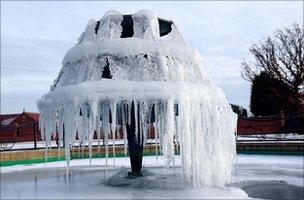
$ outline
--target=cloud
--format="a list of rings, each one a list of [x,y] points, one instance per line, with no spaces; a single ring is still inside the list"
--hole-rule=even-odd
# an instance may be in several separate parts
[[[184,37],[190,44],[202,53],[202,66],[212,80],[222,88],[230,102],[237,103],[247,107],[249,103],[250,84],[242,79],[240,75],[241,58],[250,59],[250,55],[248,49],[252,44],[261,40],[265,37],[272,34],[274,30],[288,26],[294,22],[303,23],[302,14],[303,2],[299,1],[289,2],[273,2],[251,1],[247,2],[233,1],[224,2],[198,1],[179,1],[175,2],[167,1],[163,2],[157,1],[128,1],[124,2],[114,1],[110,2],[104,1],[99,2],[93,1],[86,2],[76,1],[70,2],[66,1],[62,2],[54,1],[45,2],[41,1],[24,2],[20,1],[1,1],[1,67],[9,68],[30,69],[52,71],[47,73],[35,72],[1,70],[1,112],[18,112],[23,107],[36,111],[36,101],[43,94],[48,91],[51,84],[61,67],[62,60],[67,50],[73,46],[91,18],[100,19],[107,10],[114,9],[124,13],[132,13],[142,9],[151,9],[161,17],[173,20]],[[24,98],[19,98],[21,93]]]

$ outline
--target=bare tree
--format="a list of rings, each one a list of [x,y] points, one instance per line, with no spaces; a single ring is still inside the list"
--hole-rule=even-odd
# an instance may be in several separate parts
[[[272,38],[268,37],[265,41],[260,42],[259,44],[255,44],[249,49],[254,57],[254,61],[247,61],[243,60],[242,65],[242,77],[246,80],[252,82],[256,74],[257,75],[262,71],[263,71],[270,75],[270,76],[287,84],[293,92],[295,94],[303,94],[304,90],[304,35],[303,26],[302,28],[297,24],[293,24],[291,28],[286,28],[282,30],[277,30]]]

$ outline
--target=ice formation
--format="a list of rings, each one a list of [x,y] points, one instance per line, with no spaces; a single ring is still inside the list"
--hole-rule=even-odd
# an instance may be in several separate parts
[[[210,81],[202,69],[200,55],[197,50],[192,48],[183,38],[178,31],[174,23],[157,17],[152,11],[142,10],[131,15],[123,15],[116,11],[109,11],[98,21],[90,20],[85,30],[78,39],[78,43],[67,52],[63,61],[63,66],[50,91],[37,102],[40,113],[40,126],[42,137],[45,138],[46,144],[50,144],[51,136],[57,132],[61,142],[65,142],[65,155],[69,166],[70,151],[78,137],[81,142],[88,141],[91,156],[93,135],[95,131],[99,141],[102,133],[105,139],[107,154],[108,150],[109,133],[121,128],[123,132],[126,152],[127,146],[125,124],[130,123],[130,105],[134,101],[136,112],[137,131],[135,135],[144,139],[138,141],[144,143],[151,124],[155,127],[155,136],[156,146],[166,159],[166,168],[174,164],[175,144],[180,146],[183,177],[186,182],[197,187],[205,185],[212,186],[223,186],[230,182],[236,149],[235,145],[234,132],[236,125],[236,117],[233,113],[222,91]]]

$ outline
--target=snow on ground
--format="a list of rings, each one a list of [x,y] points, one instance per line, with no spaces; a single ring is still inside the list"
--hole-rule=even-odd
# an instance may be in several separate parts
[[[271,140],[278,140],[278,139],[283,141],[286,140],[304,140],[304,135],[300,135],[295,133],[289,133],[285,134],[276,134],[258,135],[238,135],[237,138],[238,141],[249,140],[259,140],[261,141],[266,140],[264,141]],[[265,136],[265,139],[261,137]]]
[[[237,163],[240,164],[284,164],[292,166],[293,165],[302,165],[303,167],[303,157],[299,156],[280,155],[261,155],[249,154],[251,155],[243,154],[238,154],[237,159]]]
[[[14,146],[10,149],[16,150],[14,149],[30,149],[34,148],[34,142],[30,141],[31,142],[18,142],[14,144],[12,143],[8,143],[9,148],[10,147],[13,145]],[[37,141],[37,148],[45,148],[45,142],[43,141]],[[122,139],[116,139],[115,141],[115,145],[122,145],[124,144],[124,140]],[[56,143],[56,141],[51,141],[49,147],[58,147]],[[97,140],[93,140],[92,143],[93,146],[97,146],[98,145],[98,141]],[[111,145],[113,144],[113,139],[109,139],[108,144]],[[74,145],[77,146],[79,146],[79,142],[80,141],[76,140]],[[88,146],[88,142],[87,141],[83,144],[86,146]],[[153,142],[153,140],[149,140],[146,142]],[[103,140],[100,141],[101,145],[103,144]]]

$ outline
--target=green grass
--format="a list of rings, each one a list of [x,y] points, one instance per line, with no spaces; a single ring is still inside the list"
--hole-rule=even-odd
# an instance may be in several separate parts
[[[46,161],[45,158],[38,158],[36,159],[17,160],[7,161],[0,162],[0,166],[9,166],[25,164],[32,164],[43,163]],[[78,152],[71,155],[71,160],[80,159],[84,159],[89,158],[89,154],[88,153],[80,154]],[[65,159],[64,155],[59,157],[55,156],[57,157],[47,157],[47,162],[64,161]],[[104,154],[93,153],[92,156],[92,158],[105,158],[106,155]],[[150,156],[155,155],[155,152],[153,151],[144,151],[143,155],[146,156]],[[119,152],[115,154],[115,157],[125,157],[124,153],[121,153]],[[114,157],[114,154],[111,152],[109,152],[109,156],[107,157]]]
[[[266,150],[268,151],[264,150],[238,150],[237,153],[240,154],[253,154],[257,155],[255,154],[264,155],[295,155],[302,156],[304,155],[304,151],[276,151]]]
[[[251,151],[245,150],[247,151],[237,151],[238,154],[250,154],[254,155],[258,154],[263,155],[294,155],[303,156],[304,152],[302,151]],[[0,162],[0,166],[11,166],[25,164],[32,164],[43,163],[45,162],[45,158],[39,158],[35,159],[17,160],[16,160]],[[75,152],[75,153],[71,155],[71,160],[80,159],[84,159],[89,158],[89,154],[85,153],[82,155]],[[47,157],[47,162],[64,161],[65,157],[63,156],[59,156],[61,157]],[[148,151],[144,151],[143,155],[146,156],[152,156],[156,155],[154,150],[150,150]],[[105,158],[105,154],[103,153],[99,155],[98,153],[93,153],[91,158]],[[125,157],[124,153],[116,152],[115,157]],[[114,157],[113,154],[112,152],[109,152],[109,157]],[[179,155],[179,151],[175,151],[176,154]]]

